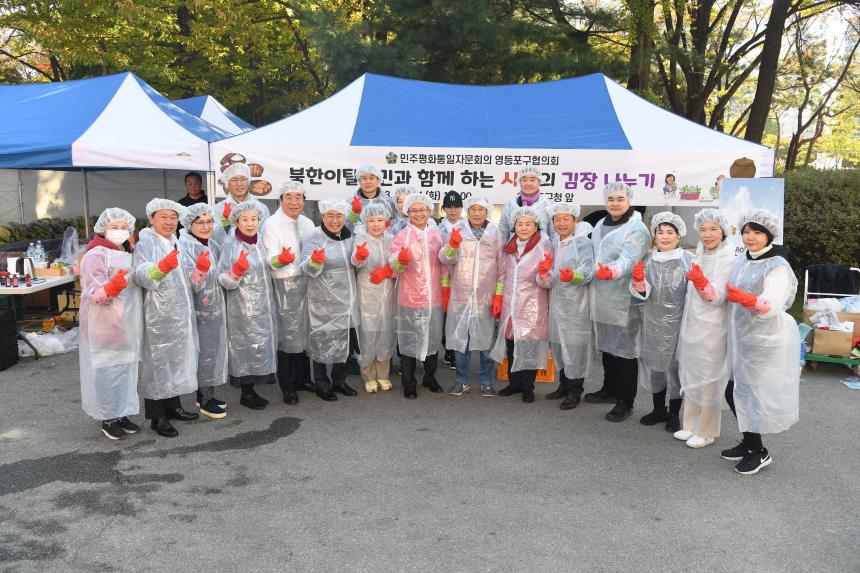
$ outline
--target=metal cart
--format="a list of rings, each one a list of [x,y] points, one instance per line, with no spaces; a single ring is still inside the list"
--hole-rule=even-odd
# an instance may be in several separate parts
[[[860,358],[824,355],[808,352],[805,358],[806,362],[810,369],[815,370],[819,362],[841,364],[845,365],[851,368],[852,373],[856,376],[860,376]],[[809,290],[809,272],[807,268],[804,278],[804,288],[803,309],[806,310],[808,301],[809,294],[818,297],[829,297],[838,298],[851,296],[855,296],[854,294],[842,293],[836,293],[814,292]],[[850,271],[860,274],[860,268],[850,267]]]

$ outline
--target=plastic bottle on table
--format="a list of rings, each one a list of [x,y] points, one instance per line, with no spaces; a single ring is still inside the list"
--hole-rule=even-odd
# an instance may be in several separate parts
[[[802,340],[800,346],[800,364],[801,370],[805,366],[807,350],[807,345],[806,340]]]
[[[46,260],[46,254],[43,246],[41,240],[37,240],[35,248],[35,261],[38,263],[44,263]]]
[[[34,259],[35,255],[35,246],[33,242],[30,242],[28,247],[26,256],[29,258]]]

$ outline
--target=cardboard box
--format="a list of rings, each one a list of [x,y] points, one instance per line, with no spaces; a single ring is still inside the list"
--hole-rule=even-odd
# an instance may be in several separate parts
[[[851,357],[852,343],[852,332],[831,331],[814,329],[814,337],[812,349],[813,354],[834,356]]]
[[[37,278],[55,278],[60,277],[65,275],[64,270],[61,268],[55,267],[57,268],[38,268],[34,269],[35,274]]]
[[[860,337],[860,313],[837,312],[838,319],[842,322],[850,321],[854,323],[854,330],[852,336],[854,338]],[[811,325],[810,317],[820,311],[805,309],[803,311],[803,321],[808,324]]]

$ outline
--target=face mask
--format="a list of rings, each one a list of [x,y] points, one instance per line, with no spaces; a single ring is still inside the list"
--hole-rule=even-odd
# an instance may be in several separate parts
[[[126,242],[130,238],[130,234],[128,230],[116,229],[109,229],[105,234],[106,239],[117,246],[121,245]]]

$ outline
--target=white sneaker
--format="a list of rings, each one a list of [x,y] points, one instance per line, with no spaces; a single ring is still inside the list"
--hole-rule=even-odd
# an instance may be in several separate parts
[[[377,380],[379,387],[382,391],[387,391],[391,390],[392,386],[390,380],[384,379],[379,379],[381,380]]]
[[[682,441],[686,441],[695,436],[693,432],[686,430],[683,429],[676,431],[673,435],[674,438]]]
[[[711,444],[714,442],[714,438],[705,438],[694,435],[686,441],[686,446],[693,448],[701,448]]]
[[[367,393],[374,393],[378,391],[378,382],[374,380],[370,380],[365,382],[365,388]]]

